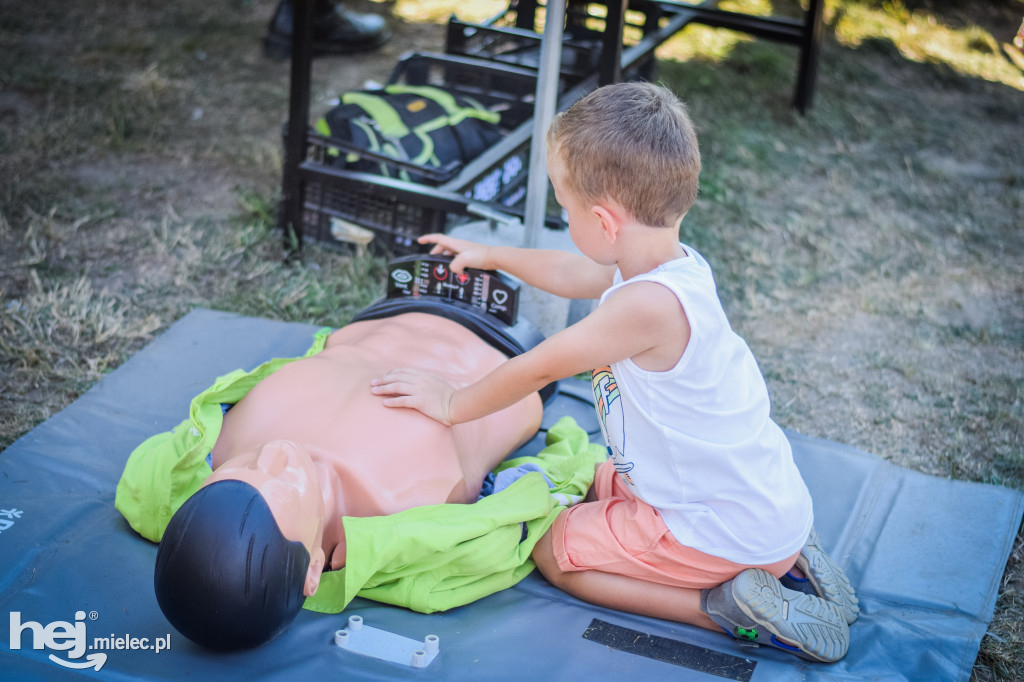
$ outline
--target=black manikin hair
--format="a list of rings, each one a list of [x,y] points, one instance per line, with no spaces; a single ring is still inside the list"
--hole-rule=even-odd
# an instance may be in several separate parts
[[[302,543],[286,539],[282,534],[267,503],[254,487],[240,480],[222,480],[201,488],[182,505],[169,522],[157,553],[154,581],[157,600],[162,611],[173,626],[192,641],[207,647],[224,650],[250,648],[265,643],[280,633],[296,616],[304,601],[303,588],[310,557]]]

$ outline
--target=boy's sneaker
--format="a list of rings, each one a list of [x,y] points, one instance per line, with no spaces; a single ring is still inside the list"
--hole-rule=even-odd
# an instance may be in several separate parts
[[[859,603],[854,590],[844,572],[821,547],[818,535],[813,527],[809,536],[794,566],[804,573],[805,578],[797,578],[789,572],[781,578],[782,585],[793,590],[818,596],[834,604],[839,610],[849,625],[855,622],[859,614]]]
[[[701,608],[706,613],[731,636],[742,641],[771,646],[812,661],[833,662],[842,658],[849,648],[849,628],[844,618],[835,605],[821,598],[786,588],[772,575],[763,569],[754,568],[745,570],[733,579],[719,586],[701,591]]]

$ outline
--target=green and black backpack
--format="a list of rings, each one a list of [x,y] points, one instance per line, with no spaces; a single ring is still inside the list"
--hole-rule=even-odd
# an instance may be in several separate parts
[[[439,184],[455,174],[464,164],[472,160],[500,139],[499,115],[471,98],[431,86],[390,85],[380,90],[364,90],[345,93],[338,104],[316,123],[316,132],[344,144],[340,147],[328,146],[326,160],[328,164],[410,181]],[[387,163],[386,158],[399,159],[421,167],[437,169],[438,173],[419,173],[415,170]]]

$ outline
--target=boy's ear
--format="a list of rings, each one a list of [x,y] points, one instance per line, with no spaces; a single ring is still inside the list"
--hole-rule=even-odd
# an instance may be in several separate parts
[[[618,237],[623,223],[620,215],[615,206],[602,203],[598,203],[591,207],[592,212],[596,217],[600,224],[605,237],[609,244],[614,243]]]

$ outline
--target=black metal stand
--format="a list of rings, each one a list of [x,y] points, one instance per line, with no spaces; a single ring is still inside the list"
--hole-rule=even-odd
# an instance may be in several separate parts
[[[427,186],[333,168],[309,156],[326,143],[308,131],[314,0],[293,0],[294,10],[290,95],[279,220],[289,258],[297,256],[311,225],[316,225],[311,237],[330,242],[334,221],[364,225],[385,237],[385,250],[413,251],[417,234],[444,229],[450,216],[493,213],[494,209],[513,215],[522,214],[516,203],[522,197],[522,177],[505,186],[512,171],[527,171],[532,122],[522,121],[495,145],[437,186]],[[753,16],[717,9],[717,0],[693,4],[672,0],[633,0],[632,7],[645,17],[640,40],[629,46],[622,45],[631,0],[609,0],[601,33],[586,28],[585,4],[569,0],[557,108],[563,109],[596,87],[629,78],[650,78],[656,47],[692,22],[744,32],[757,37],[795,45],[801,50],[793,104],[803,115],[811,108],[821,35],[823,0],[811,0],[802,20]],[[499,83],[511,106],[520,106],[537,78],[538,66],[526,55],[541,42],[535,27],[539,0],[514,0],[507,12],[516,12],[512,28],[494,25],[499,17],[478,26],[450,20],[445,54],[411,55],[400,62],[391,78],[405,77],[409,82],[424,83],[431,68],[442,68],[447,84],[477,88],[469,82]],[[523,49],[489,54],[492,46],[522,44]]]
[[[604,40],[598,68],[598,83],[602,86],[622,81],[622,40],[626,23],[626,12],[629,6],[629,0],[621,0],[621,2],[607,5],[607,12],[605,21]]]
[[[283,170],[282,194],[279,223],[284,235],[285,251],[289,258],[297,256],[303,241],[303,194],[299,167],[306,156],[312,55],[313,13],[313,0],[293,0],[293,27],[289,105],[289,113],[286,128]]]
[[[714,27],[729,29],[778,42],[797,45],[800,51],[800,58],[794,100],[794,105],[801,114],[807,114],[812,102],[823,23],[822,14],[823,0],[811,0],[802,22],[792,19],[754,16],[721,10],[706,4],[695,6],[673,0],[658,0],[657,4],[667,8],[671,7],[696,14],[692,21]]]

